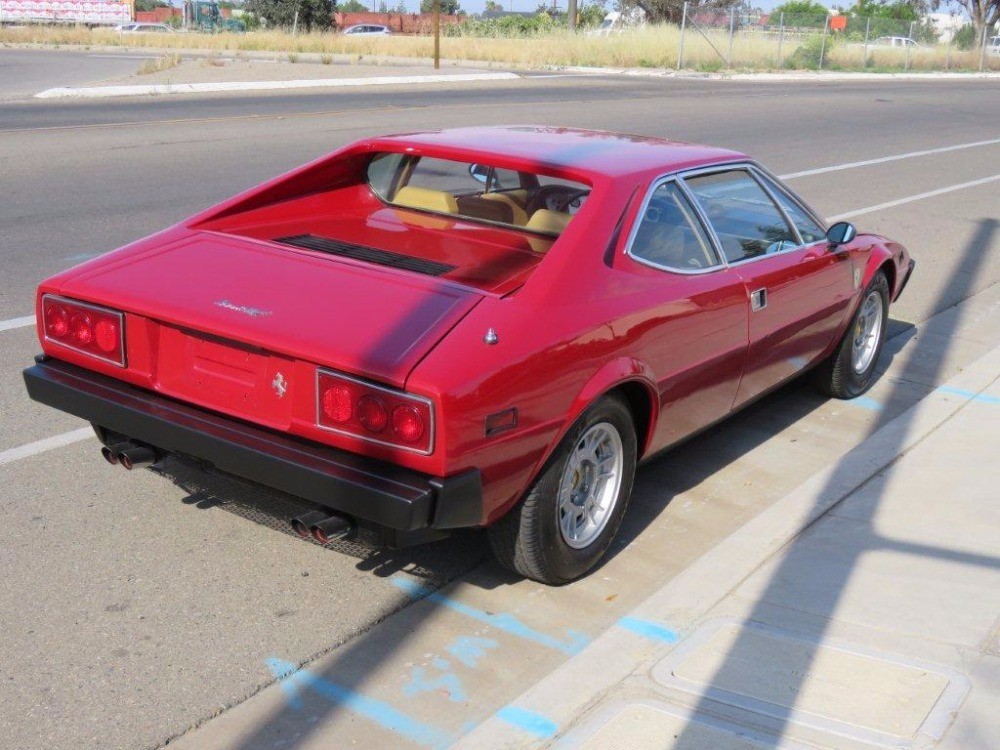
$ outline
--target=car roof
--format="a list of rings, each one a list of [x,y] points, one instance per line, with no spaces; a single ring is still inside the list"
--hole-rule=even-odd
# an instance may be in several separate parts
[[[365,144],[373,150],[405,151],[412,150],[439,157],[481,161],[488,164],[493,160],[504,160],[530,164],[537,169],[547,167],[591,176],[598,175],[610,178],[652,173],[658,174],[724,162],[749,160],[745,154],[726,149],[658,138],[582,129],[528,125],[499,127],[470,127],[404,134],[371,139]]]

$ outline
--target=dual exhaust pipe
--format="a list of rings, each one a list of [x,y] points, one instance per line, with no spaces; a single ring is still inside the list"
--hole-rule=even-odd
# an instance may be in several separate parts
[[[312,538],[324,545],[332,541],[351,537],[355,532],[355,524],[353,520],[345,516],[335,515],[320,511],[313,511],[292,519],[291,525],[296,534],[303,538]]]
[[[102,456],[110,465],[120,465],[127,470],[131,470],[151,466],[159,460],[159,455],[154,449],[129,441],[102,446],[101,451]]]
[[[351,518],[340,515],[333,515],[320,511],[312,511],[291,520],[292,529],[302,538],[312,538],[324,545],[332,541],[353,536],[357,527]],[[161,457],[154,449],[131,441],[126,441],[102,446],[101,453],[104,459],[111,465],[120,465],[129,471],[150,466],[156,463]]]

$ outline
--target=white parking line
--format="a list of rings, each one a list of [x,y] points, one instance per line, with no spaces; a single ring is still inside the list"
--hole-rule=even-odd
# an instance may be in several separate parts
[[[1000,138],[995,139],[911,152],[867,160],[848,163],[802,171],[779,176],[783,180],[789,180],[809,176],[884,163],[923,156],[945,153],[966,149],[1000,144]]]
[[[833,216],[827,217],[828,221],[834,222],[858,216],[928,198],[990,183],[1000,181],[1000,174],[993,176],[930,191],[856,210]]]
[[[39,440],[28,444],[0,452],[0,466],[84,440],[90,437],[96,437],[92,427],[86,427]]]
[[[4,321],[0,321],[0,331],[10,330],[30,326],[35,323],[35,316],[33,315],[10,319]]]

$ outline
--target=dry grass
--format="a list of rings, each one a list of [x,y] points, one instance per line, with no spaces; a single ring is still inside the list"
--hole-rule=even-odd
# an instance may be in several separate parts
[[[0,28],[0,43],[69,46],[117,46],[208,50],[231,54],[250,51],[280,52],[293,62],[301,54],[335,55],[343,53],[359,60],[371,56],[419,58],[429,59],[433,52],[433,39],[425,36],[353,37],[316,33],[293,35],[282,31],[268,31],[239,34],[210,34],[188,33],[121,35],[109,30],[62,27]],[[444,37],[441,41],[442,56],[448,59],[486,61],[501,65],[675,68],[677,64],[680,34],[675,26],[642,27],[628,33],[607,37],[593,37],[556,30],[544,36],[524,39],[504,38]],[[736,34],[732,46],[732,68],[738,70],[771,70],[789,67],[808,67],[809,55],[796,51],[810,45],[810,36],[787,34],[779,47],[777,38],[758,33]],[[685,68],[716,70],[728,67],[722,58],[730,57],[728,34],[723,30],[707,32],[708,40],[692,31],[684,39]],[[911,53],[908,67],[913,70],[978,70],[979,52],[957,52],[940,47]],[[828,41],[825,58],[831,66],[857,70],[863,67],[863,47]],[[869,48],[868,70],[897,70],[906,67],[905,53],[900,50]],[[987,57],[987,68],[1000,71],[1000,56]]]
[[[176,67],[180,64],[182,57],[178,54],[168,54],[156,58],[144,61],[137,71],[138,75],[147,75],[156,73]]]

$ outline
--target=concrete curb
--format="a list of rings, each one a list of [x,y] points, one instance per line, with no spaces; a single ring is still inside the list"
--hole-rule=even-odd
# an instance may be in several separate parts
[[[611,628],[588,646],[508,705],[516,707],[544,707],[546,717],[560,727],[559,736],[564,736],[587,711],[634,673],[648,670],[696,628],[696,622],[740,585],[745,579],[822,516],[935,431],[994,381],[1000,371],[1000,347],[995,348],[843,456],[838,462],[816,474],[737,531],[648,598],[623,619],[645,623],[664,632],[680,633],[680,640],[651,641],[625,628]],[[463,750],[537,746],[549,743],[516,731],[495,716],[474,729],[454,746]]]
[[[498,72],[494,73],[446,74],[408,76],[390,76],[355,78],[305,79],[283,81],[217,82],[178,84],[107,86],[71,88],[53,88],[35,94],[34,98],[42,99],[63,98],[105,98],[181,94],[321,88],[356,87],[444,83],[460,83],[519,79],[518,74]]]
[[[923,81],[958,80],[1000,80],[1000,72],[951,72],[897,73],[804,71],[744,73],[728,72],[717,73],[655,68],[615,68],[555,65],[527,65],[522,63],[442,58],[441,66],[447,68],[488,69],[559,72],[594,75],[705,80],[805,83],[848,81],[877,81],[892,80]],[[293,54],[303,63],[323,63],[327,61],[336,66],[364,65],[406,67],[425,67],[431,64],[431,58],[401,57],[339,53],[320,53],[291,51],[219,50],[133,46],[53,46],[34,44],[6,44],[7,49],[43,49],[53,51],[104,53],[135,53],[153,56],[171,54],[194,58],[213,58],[273,62],[287,61],[288,55]]]

